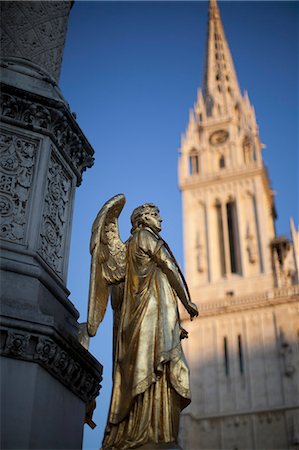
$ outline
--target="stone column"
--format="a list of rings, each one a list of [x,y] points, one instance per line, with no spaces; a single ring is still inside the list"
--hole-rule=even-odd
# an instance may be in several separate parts
[[[17,2],[1,2],[1,88],[0,111],[1,117],[0,140],[0,208],[1,218],[0,233],[1,255],[1,328],[0,339],[1,361],[1,448],[10,449],[81,449],[86,406],[90,404],[99,393],[102,367],[78,341],[78,312],[70,301],[66,283],[75,187],[80,185],[83,171],[93,165],[93,150],[78,125],[57,85],[60,71],[68,18],[72,1]]]

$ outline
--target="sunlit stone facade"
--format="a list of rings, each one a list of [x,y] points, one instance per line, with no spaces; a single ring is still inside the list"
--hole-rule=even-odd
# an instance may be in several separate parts
[[[199,306],[200,318],[191,323],[184,322],[190,338],[185,342],[185,351],[191,371],[192,405],[182,414],[180,438],[183,449],[296,449],[299,443],[299,324],[298,245],[298,234],[291,220],[292,241],[275,235],[275,211],[274,198],[261,153],[262,148],[254,111],[247,94],[241,93],[223,28],[217,3],[212,0],[209,7],[209,29],[204,83],[190,116],[188,127],[182,140],[179,167],[179,179],[183,203],[185,270],[192,298]]]

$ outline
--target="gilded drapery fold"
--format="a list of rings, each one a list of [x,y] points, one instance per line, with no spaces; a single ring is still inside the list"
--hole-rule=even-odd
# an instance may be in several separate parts
[[[176,266],[161,240],[148,228],[135,230],[127,244],[127,260],[124,293],[116,342],[114,376],[114,383],[108,423],[102,448],[128,448],[138,441],[139,445],[151,441],[155,441],[159,433],[165,433],[164,442],[176,441],[180,411],[190,403],[189,370],[182,351],[180,340],[180,329],[177,305],[177,296],[169,281],[167,273],[171,272],[172,278],[182,285],[181,279]],[[142,417],[141,424],[134,423],[134,418]],[[173,413],[165,414],[167,408],[171,409]],[[155,409],[160,419],[153,417]],[[126,445],[122,440],[122,435],[126,436]],[[142,423],[147,425],[142,429]],[[137,415],[142,411],[142,416]]]

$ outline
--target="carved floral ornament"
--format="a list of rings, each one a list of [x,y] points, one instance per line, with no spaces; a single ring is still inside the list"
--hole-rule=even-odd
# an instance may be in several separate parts
[[[58,275],[62,275],[64,258],[66,229],[69,216],[70,202],[70,198],[72,187],[70,178],[65,171],[54,155],[53,145],[51,148],[51,157],[48,172],[46,194],[43,213],[43,220],[41,232],[41,239],[39,252],[44,259]]]
[[[78,180],[77,185],[79,185],[81,181],[83,171],[92,166],[94,161],[92,149],[86,141],[83,135],[80,135],[80,131],[71,124],[72,120],[66,112],[59,109],[43,105],[38,102],[29,100],[7,93],[2,93],[0,100],[0,113],[4,121],[12,122],[19,125],[32,130],[49,134],[63,155],[64,155],[76,174]]]
[[[23,331],[7,330],[3,349],[1,352],[5,357],[12,357],[37,363],[39,364],[67,387],[86,403],[90,403],[98,394],[101,386],[100,383],[102,379],[101,372],[96,374],[92,373],[87,367],[84,367],[80,359],[78,359],[66,349],[64,349],[52,339],[48,337],[36,335]]]
[[[32,181],[37,149],[37,143],[33,141],[23,139],[7,134],[1,134],[0,137],[0,229],[0,237],[13,242],[23,243],[25,238],[26,217],[31,189]]]

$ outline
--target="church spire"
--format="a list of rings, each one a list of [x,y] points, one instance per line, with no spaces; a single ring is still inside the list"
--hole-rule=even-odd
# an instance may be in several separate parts
[[[215,109],[220,115],[228,113],[230,106],[235,104],[238,100],[240,96],[240,90],[231,55],[222,24],[219,8],[216,0],[210,0],[209,7],[209,14],[208,37],[206,55],[204,83],[203,84],[203,94],[205,99],[207,112],[208,115],[214,115]]]

